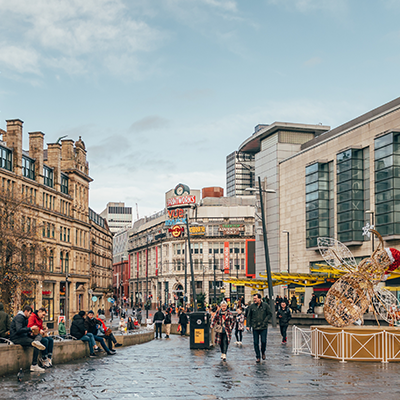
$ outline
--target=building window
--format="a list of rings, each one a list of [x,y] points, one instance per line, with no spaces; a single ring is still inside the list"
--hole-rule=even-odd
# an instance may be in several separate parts
[[[329,163],[315,163],[306,167],[306,247],[308,248],[317,246],[317,241],[318,237],[330,237],[330,207],[329,188],[330,184],[329,175]]]
[[[44,180],[44,184],[49,187],[53,187],[53,169],[50,168],[46,166],[43,166],[43,172]]]
[[[53,272],[54,266],[54,254],[53,250],[50,250],[49,263],[49,271],[52,272]]]
[[[60,252],[60,271],[61,273],[65,272],[63,271],[64,265],[64,261],[63,252]]]
[[[65,194],[68,194],[69,186],[69,179],[65,174],[61,174],[61,192]]]
[[[400,234],[400,209],[399,205],[400,195],[400,132],[392,132],[375,139],[375,210],[376,216],[375,221],[376,229],[384,236]]]
[[[65,273],[69,273],[69,253],[66,253],[65,256],[64,264],[65,266]]]
[[[0,146],[0,167],[6,169],[10,171],[12,171],[12,161],[11,163],[12,158],[12,154],[11,150],[5,148]]]
[[[25,156],[22,156],[22,172],[23,176],[33,180],[35,179],[35,173],[34,169],[35,167],[35,161]]]
[[[350,149],[337,154],[337,239],[342,242],[357,241],[363,241],[362,230],[364,222],[364,213],[365,209],[364,204],[363,150]]]

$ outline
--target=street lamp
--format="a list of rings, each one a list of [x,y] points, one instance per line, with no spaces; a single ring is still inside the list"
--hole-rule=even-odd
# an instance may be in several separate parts
[[[216,304],[216,265],[215,256],[215,252],[213,252],[213,257],[210,255],[209,254],[209,259],[213,258],[213,278],[214,282],[213,281],[214,294],[214,304]]]
[[[189,254],[189,258],[191,270],[191,278],[192,288],[194,307],[194,311],[197,312],[197,303],[196,290],[194,274],[194,270],[192,256],[190,240],[189,222],[188,221],[189,217],[187,212],[186,217],[186,225],[188,242]]]
[[[374,211],[370,210],[368,210],[364,212],[366,213],[364,214],[370,214],[371,216],[371,228],[374,229]],[[372,244],[372,254],[374,251],[374,239],[375,235],[372,234],[371,236]]]
[[[261,179],[259,175],[258,180],[258,185],[261,207],[261,212],[263,232],[264,249],[267,274],[268,286],[269,299],[272,316],[272,326],[276,328],[276,318],[274,310],[275,310],[275,306],[273,300],[273,291],[271,270],[270,263],[268,246],[267,239],[266,223],[265,214],[264,208],[263,197],[262,193],[276,193],[276,191],[272,189],[262,189],[261,184]],[[247,188],[244,190],[257,190],[254,188]]]
[[[288,275],[290,272],[290,238],[289,240],[290,235],[289,231],[283,230],[282,233],[286,233],[287,235],[287,255],[288,259],[287,264],[287,269]]]

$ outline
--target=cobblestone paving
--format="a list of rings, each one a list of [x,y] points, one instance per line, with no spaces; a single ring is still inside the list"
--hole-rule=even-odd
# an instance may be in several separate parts
[[[214,349],[209,351],[189,349],[189,339],[172,335],[170,340],[155,340],[145,344],[119,349],[117,355],[81,360],[68,364],[58,365],[42,374],[26,372],[21,383],[17,382],[15,375],[0,379],[0,399],[85,399],[186,399],[235,399],[333,399],[337,400],[380,399],[398,399],[400,394],[400,364],[363,363],[349,362],[344,364],[329,360],[316,360],[306,355],[295,356],[291,354],[290,336],[288,346],[281,346],[278,330],[270,328],[268,337],[267,360],[256,365],[250,334],[245,334],[242,349],[231,344],[228,353],[228,361],[224,364],[220,359],[220,352]]]

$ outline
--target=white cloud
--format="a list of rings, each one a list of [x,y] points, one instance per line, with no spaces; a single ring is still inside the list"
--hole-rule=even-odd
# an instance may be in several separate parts
[[[283,6],[290,10],[296,10],[301,12],[306,13],[319,10],[326,11],[337,14],[347,12],[348,6],[348,0],[268,0],[269,3],[279,6]]]
[[[5,67],[9,69],[15,73],[28,73],[39,74],[40,71],[39,66],[39,55],[34,49],[21,47],[7,44],[3,42],[4,43],[0,43],[0,60],[1,68]]]
[[[319,57],[313,57],[304,62],[304,65],[308,67],[312,67],[321,63],[322,61],[323,60]]]

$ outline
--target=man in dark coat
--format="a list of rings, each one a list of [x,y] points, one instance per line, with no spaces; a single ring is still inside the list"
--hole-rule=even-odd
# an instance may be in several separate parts
[[[103,338],[97,335],[98,328],[99,326],[99,322],[94,317],[94,313],[91,309],[88,313],[84,323],[86,331],[93,334],[94,339],[99,342],[103,349],[105,350],[108,355],[113,355],[116,353],[115,350],[110,350],[107,346]]]
[[[188,322],[188,318],[186,314],[182,307],[182,309],[179,316],[179,323],[181,326],[181,336],[185,336],[186,334],[187,326]]]
[[[4,311],[4,308],[3,303],[0,303],[0,337],[9,339],[10,333],[11,319],[9,315]]]
[[[88,333],[85,327],[85,315],[86,315],[85,311],[81,311],[76,315],[74,316],[72,322],[70,331],[70,335],[81,341],[88,342],[90,351],[90,356],[95,358],[96,354],[94,352],[95,342],[94,337],[92,333]]]
[[[162,324],[165,318],[164,314],[161,310],[161,308],[158,308],[158,311],[154,314],[153,321],[154,325],[155,323],[155,331],[156,333],[155,338],[158,338],[158,333],[159,335],[161,340],[162,336]]]
[[[256,362],[259,363],[260,361],[260,349],[259,345],[260,337],[261,335],[261,351],[262,359],[265,360],[267,355],[265,355],[267,338],[268,326],[268,322],[272,315],[269,305],[261,300],[261,295],[258,293],[253,296],[254,303],[249,306],[247,316],[247,331],[251,328],[253,329],[253,337],[254,347],[256,355]]]
[[[32,313],[32,308],[29,306],[25,306],[22,311],[19,311],[12,321],[10,328],[10,339],[14,344],[18,344],[24,347],[27,346],[32,346],[34,347],[32,364],[29,371],[36,372],[42,372],[46,371],[37,364],[39,354],[39,350],[43,350],[46,348],[44,344],[41,343],[42,338],[39,334],[39,327],[37,326],[28,327],[28,322],[29,318]]]
[[[171,317],[171,309],[169,308],[167,308],[165,317],[164,322],[166,330],[166,334],[165,338],[169,338],[170,333],[171,329],[172,318]]]

